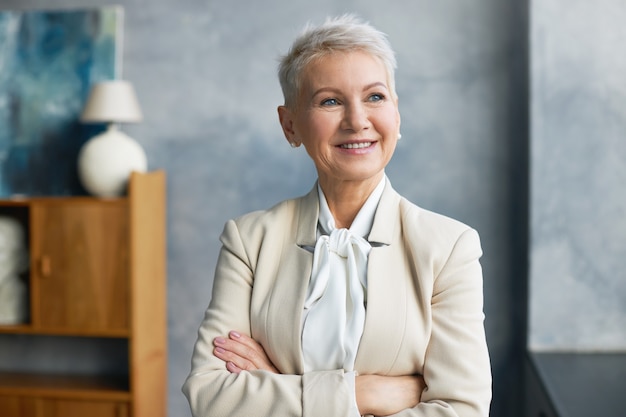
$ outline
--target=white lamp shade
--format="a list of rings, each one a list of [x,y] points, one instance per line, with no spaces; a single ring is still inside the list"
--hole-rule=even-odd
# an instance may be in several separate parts
[[[112,80],[97,83],[93,85],[86,104],[80,118],[81,122],[88,122],[99,123],[97,122],[111,123],[138,122],[142,120],[142,113],[132,84],[123,80]]]

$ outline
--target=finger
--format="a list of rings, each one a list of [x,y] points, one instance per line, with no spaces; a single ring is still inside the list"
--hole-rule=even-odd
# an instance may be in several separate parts
[[[236,331],[230,331],[229,334],[229,339],[242,344],[244,346],[257,354],[261,354],[265,355],[264,349],[262,347],[257,341],[250,337],[244,334],[240,333]]]
[[[259,369],[267,370],[275,373],[279,373],[278,369],[274,365],[267,355],[262,345],[252,338],[236,331],[229,332],[230,339],[241,343],[250,349],[251,357],[245,357],[255,364],[255,366]]]
[[[276,372],[278,372],[265,353],[261,345],[249,337],[240,334],[236,332],[231,332],[228,339],[219,337],[214,340],[215,345],[234,355],[225,355],[227,360],[231,360],[239,367],[244,370],[248,370],[261,369]]]
[[[214,341],[215,346],[224,349],[224,350],[255,364],[260,362],[259,357],[259,352],[253,347],[247,345],[243,343],[236,339],[228,339],[221,337],[217,337]]]
[[[226,368],[229,372],[233,373],[238,374],[243,370],[240,368],[232,362],[226,362]]]
[[[257,369],[254,364],[247,360],[234,353],[219,346],[216,346],[213,352],[216,357],[224,361],[228,370],[232,372],[238,373],[242,370],[252,370]]]

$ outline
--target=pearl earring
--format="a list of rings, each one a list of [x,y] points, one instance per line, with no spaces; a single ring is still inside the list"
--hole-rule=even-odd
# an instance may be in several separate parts
[[[397,139],[400,140],[402,137],[401,133],[398,133]]]
[[[291,147],[294,148],[298,147],[297,143],[295,141],[291,141],[289,142]]]

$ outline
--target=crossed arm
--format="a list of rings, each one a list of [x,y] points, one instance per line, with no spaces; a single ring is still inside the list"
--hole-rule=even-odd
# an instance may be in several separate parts
[[[355,377],[356,402],[361,415],[368,414],[379,416],[391,415],[407,408],[411,408],[419,403],[421,394],[425,387],[424,379],[420,376],[400,376],[360,375]],[[276,374],[280,373],[267,356],[262,346],[253,339],[236,331],[231,331],[227,337],[218,337],[214,339],[214,355],[225,362],[225,366],[228,371],[235,374],[245,371],[262,370]]]
[[[250,265],[257,265],[257,259],[248,260],[248,254],[258,254],[258,247],[247,250],[233,221],[227,225],[223,238],[224,245],[217,268],[212,299],[199,332],[192,360],[192,370],[183,388],[194,415],[232,416],[241,415],[345,415],[350,406],[349,387],[341,370],[310,372],[296,376],[296,367],[292,367],[294,350],[275,352],[249,337],[256,325],[257,333],[263,334],[257,323],[251,323],[251,306],[256,306],[255,317],[268,317],[253,300],[253,283],[265,303],[268,287],[275,281],[263,279],[262,271],[256,270],[256,280]],[[431,270],[437,273],[432,295],[425,294],[431,301],[428,311],[429,340],[425,353],[424,376],[401,376],[391,377],[363,373],[355,378],[355,399],[360,413],[381,416],[392,414],[411,416],[488,416],[491,393],[489,359],[484,337],[482,307],[482,276],[478,259],[481,253],[477,233],[469,230],[459,238],[444,265],[432,266],[427,255],[422,255],[420,274],[428,279]],[[385,343],[381,340],[378,346],[383,356]],[[270,400],[279,393],[281,401]],[[416,331],[422,328],[417,322]],[[250,400],[241,401],[244,395]]]

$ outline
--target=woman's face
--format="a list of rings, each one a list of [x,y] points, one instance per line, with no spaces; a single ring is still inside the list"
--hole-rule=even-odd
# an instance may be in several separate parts
[[[364,52],[337,52],[310,63],[304,70],[296,109],[291,111],[283,107],[279,108],[281,124],[288,140],[303,145],[315,164],[322,186],[344,181],[379,181],[395,149],[399,132],[400,122],[397,99],[389,88],[388,77],[384,65],[376,58]]]

